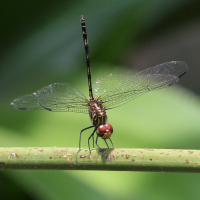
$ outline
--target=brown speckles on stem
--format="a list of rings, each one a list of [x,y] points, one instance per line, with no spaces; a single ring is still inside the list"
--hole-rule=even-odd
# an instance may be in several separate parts
[[[80,158],[86,158],[86,156],[85,155],[81,155]]]
[[[146,148],[143,150],[154,151],[153,149],[152,149]]]
[[[72,161],[71,157],[68,157],[67,160],[68,163],[71,163],[71,159]]]
[[[186,164],[189,164],[189,162],[190,161],[186,160]]]
[[[145,157],[141,156],[142,159],[145,159],[143,158]]]
[[[113,160],[110,156],[106,158],[106,161],[113,161],[114,159]]]
[[[152,161],[152,158],[151,158],[148,160]]]
[[[93,156],[90,156],[90,161],[92,161],[93,160]]]
[[[64,154],[63,157],[65,157],[65,158],[72,155],[71,153],[66,153],[68,154]],[[61,157],[60,156],[60,158],[61,158]]]
[[[52,157],[49,157],[49,159],[52,159]]]
[[[11,153],[11,156],[16,157],[20,157],[16,154],[18,153]]]
[[[45,150],[42,149],[38,151],[42,152]]]

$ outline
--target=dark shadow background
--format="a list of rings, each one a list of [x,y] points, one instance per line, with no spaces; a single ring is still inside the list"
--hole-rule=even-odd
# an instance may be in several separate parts
[[[189,71],[176,86],[149,93],[121,107],[111,110],[107,113],[109,121],[114,127],[114,133],[112,137],[115,147],[126,148],[164,148],[199,149],[200,115],[199,85],[200,63],[200,2],[193,0],[156,0],[98,1],[94,0],[82,1],[28,1],[20,0],[0,2],[0,111],[0,146],[57,146],[78,147],[79,130],[91,125],[88,115],[73,113],[53,113],[45,111],[25,112],[13,109],[9,105],[15,98],[35,91],[50,84],[58,82],[67,82],[73,85],[88,96],[85,59],[80,22],[80,16],[84,14],[86,21],[90,50],[92,77],[93,81],[97,78],[110,73],[133,73],[155,65],[173,60],[185,61],[189,67]],[[0,195],[2,199],[53,199],[126,199],[200,199],[198,174],[123,172],[67,171],[0,171]],[[89,129],[82,138],[82,147],[87,146],[87,139],[90,133]],[[103,141],[99,140],[100,146],[105,147]]]

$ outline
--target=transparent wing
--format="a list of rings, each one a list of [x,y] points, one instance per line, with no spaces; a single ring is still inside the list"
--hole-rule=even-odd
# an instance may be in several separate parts
[[[106,109],[110,109],[122,105],[147,92],[150,91],[167,87],[172,85],[178,82],[180,77],[184,75],[188,69],[187,64],[181,61],[172,61],[166,63],[160,64],[151,68],[149,68],[133,75],[110,74],[108,76],[97,79],[93,85],[93,91],[95,96],[100,97]]]
[[[24,110],[38,110],[45,109],[49,111],[73,112],[89,113],[88,112],[88,107],[87,98],[77,89],[71,85],[67,83],[54,83],[37,91],[32,94],[25,95],[14,100],[10,105],[15,108],[17,109]]]

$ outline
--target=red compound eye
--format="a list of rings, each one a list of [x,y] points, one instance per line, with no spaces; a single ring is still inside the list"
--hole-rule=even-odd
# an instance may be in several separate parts
[[[107,125],[101,125],[98,127],[98,131],[101,132],[106,132],[107,127],[105,126]]]
[[[113,128],[110,124],[106,124],[106,128],[110,131],[114,130],[113,129]]]

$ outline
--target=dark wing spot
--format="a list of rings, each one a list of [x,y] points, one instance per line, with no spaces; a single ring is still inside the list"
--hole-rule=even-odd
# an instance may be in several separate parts
[[[19,108],[17,109],[27,111],[29,109],[25,108]]]
[[[179,74],[179,78],[180,78],[186,74],[186,71],[180,75]]]
[[[178,82],[175,82],[170,84],[167,86],[171,86],[177,83]]]
[[[182,73],[182,74],[178,76],[180,78],[186,74],[186,71]],[[170,84],[168,85],[171,86],[177,83],[178,82],[175,82]]]
[[[45,108],[45,107],[43,108],[49,111],[51,111],[53,110],[49,108]]]

